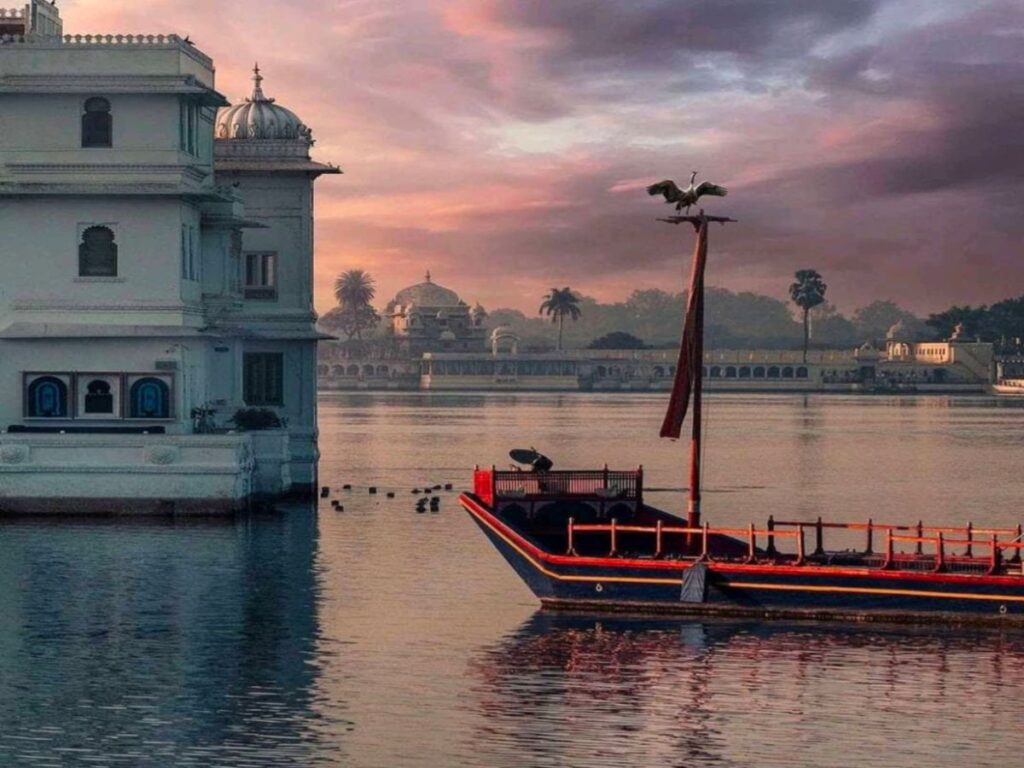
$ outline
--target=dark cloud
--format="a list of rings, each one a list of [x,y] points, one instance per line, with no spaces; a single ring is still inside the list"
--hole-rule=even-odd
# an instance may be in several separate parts
[[[904,103],[929,119],[918,125],[909,124],[889,137],[886,145],[858,160],[835,164],[823,163],[810,177],[835,200],[848,201],[882,195],[913,195],[956,188],[984,198],[1021,192],[1024,179],[1024,82],[1024,5],[996,3],[962,17],[906,32],[870,48],[864,48],[818,64],[810,70],[809,86],[829,95],[835,107],[868,118],[881,104]],[[796,177],[789,183],[806,183],[807,179]]]
[[[554,32],[564,41],[558,60],[636,62],[668,68],[674,66],[681,53],[728,53],[743,57],[798,57],[822,38],[869,20],[877,5],[874,0],[634,0],[627,2],[607,2],[600,0],[492,0],[489,5],[493,17],[504,24]]]

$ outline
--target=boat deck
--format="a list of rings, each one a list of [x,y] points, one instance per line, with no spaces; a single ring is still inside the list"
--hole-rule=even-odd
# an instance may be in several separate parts
[[[474,495],[490,508],[499,519],[545,553],[572,558],[613,558],[628,561],[682,561],[788,567],[815,567],[934,573],[953,573],[992,576],[1022,576],[1022,528],[981,528],[969,523],[963,526],[934,526],[879,523],[872,520],[856,523],[769,519],[764,526],[728,527],[689,527],[677,517],[643,503],[643,470],[625,471],[607,470],[533,473],[490,469],[476,470]],[[842,538],[848,545],[855,536],[862,545],[840,549],[826,546],[826,535]]]

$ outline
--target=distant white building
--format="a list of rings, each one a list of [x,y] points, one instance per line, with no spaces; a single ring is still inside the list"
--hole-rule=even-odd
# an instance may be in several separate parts
[[[310,160],[311,132],[294,114],[263,95],[259,71],[251,97],[233,108],[215,88],[213,62],[189,42],[174,36],[63,36],[58,8],[46,0],[33,0],[23,10],[0,12],[0,511],[228,510],[243,507],[251,497],[311,493],[316,484],[316,333],[313,305],[313,181],[338,169]],[[265,408],[282,420],[282,428],[228,432],[234,413]]]

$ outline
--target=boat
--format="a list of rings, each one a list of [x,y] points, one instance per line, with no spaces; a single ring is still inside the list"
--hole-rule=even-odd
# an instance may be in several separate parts
[[[1024,575],[1021,526],[1003,527],[927,525],[922,521],[906,523],[773,519],[743,527],[716,527],[701,519],[703,292],[709,223],[733,221],[701,212],[696,216],[675,216],[663,221],[693,224],[697,236],[676,379],[660,434],[677,439],[688,410],[692,414],[689,459],[688,509],[684,517],[653,507],[645,502],[643,468],[555,470],[551,462],[529,450],[511,454],[521,466],[505,470],[493,466],[474,469],[473,489],[460,495],[460,502],[478,526],[547,609],[608,613],[715,615],[768,619],[1024,626]]]
[[[1002,378],[992,384],[992,390],[994,394],[1002,396],[1024,396],[1024,379],[1018,378]]]

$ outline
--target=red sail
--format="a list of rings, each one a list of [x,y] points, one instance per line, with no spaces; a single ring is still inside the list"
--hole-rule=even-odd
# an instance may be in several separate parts
[[[703,351],[704,276],[707,254],[707,221],[700,223],[695,249],[682,339],[670,401],[660,432],[661,437],[679,438],[692,394],[700,395]]]

